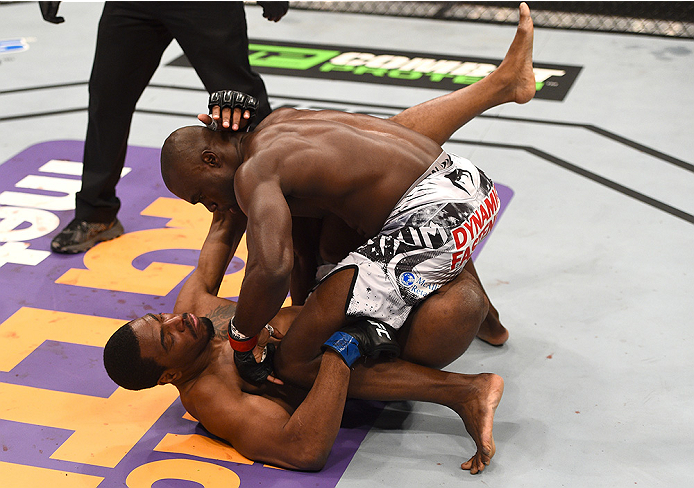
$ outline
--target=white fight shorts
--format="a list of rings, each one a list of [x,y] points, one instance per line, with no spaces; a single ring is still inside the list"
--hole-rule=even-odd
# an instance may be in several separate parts
[[[377,319],[397,329],[403,325],[413,307],[433,292],[459,275],[477,245],[491,230],[499,210],[500,202],[492,181],[469,161],[455,155],[443,152],[401,198],[389,216],[379,234],[351,253],[336,266],[330,274],[346,268],[357,268],[345,315],[349,318],[366,317]]]

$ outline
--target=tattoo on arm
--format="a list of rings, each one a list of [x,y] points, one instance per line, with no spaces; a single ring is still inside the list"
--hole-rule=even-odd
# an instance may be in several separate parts
[[[229,321],[235,313],[236,307],[236,302],[230,302],[229,304],[220,306],[215,309],[207,315],[212,322],[216,332],[215,337],[227,339],[228,331],[227,329]]]

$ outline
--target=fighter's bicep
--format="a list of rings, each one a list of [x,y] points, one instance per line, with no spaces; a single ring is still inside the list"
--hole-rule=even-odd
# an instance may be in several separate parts
[[[248,218],[246,233],[249,256],[249,263],[258,259],[271,267],[281,264],[287,260],[289,254],[293,253],[291,234],[292,225],[290,209],[280,182],[279,176],[273,175],[267,178],[260,177],[250,172],[245,172],[243,181],[237,181],[236,190],[241,198],[239,202],[243,211]]]
[[[245,215],[250,218],[253,211],[264,206],[275,205],[285,200],[282,188],[282,179],[277,162],[273,162],[273,158],[267,157],[263,153],[248,159],[237,171],[234,178],[234,191],[239,206]]]

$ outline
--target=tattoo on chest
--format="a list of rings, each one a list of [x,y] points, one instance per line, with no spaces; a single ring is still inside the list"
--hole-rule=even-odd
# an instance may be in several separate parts
[[[215,337],[226,339],[228,334],[228,326],[229,320],[233,317],[236,308],[236,304],[232,302],[232,303],[218,307],[208,314],[206,315],[213,323],[215,330]]]

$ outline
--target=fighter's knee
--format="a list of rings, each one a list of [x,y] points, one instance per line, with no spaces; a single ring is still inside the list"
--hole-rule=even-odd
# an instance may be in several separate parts
[[[480,323],[485,319],[488,313],[490,304],[489,301],[481,287],[477,286],[478,287],[472,287],[469,291],[470,312],[477,316]]]
[[[449,301],[450,305],[455,308],[454,313],[465,322],[476,322],[481,323],[487,315],[489,308],[489,302],[484,292],[476,280],[470,279],[456,287],[456,300]]]
[[[481,323],[487,315],[489,308],[489,303],[484,293],[479,286],[470,285],[472,286],[459,287],[455,291],[454,300],[449,296],[437,303],[437,311],[441,316],[442,320],[468,325],[475,322]]]

